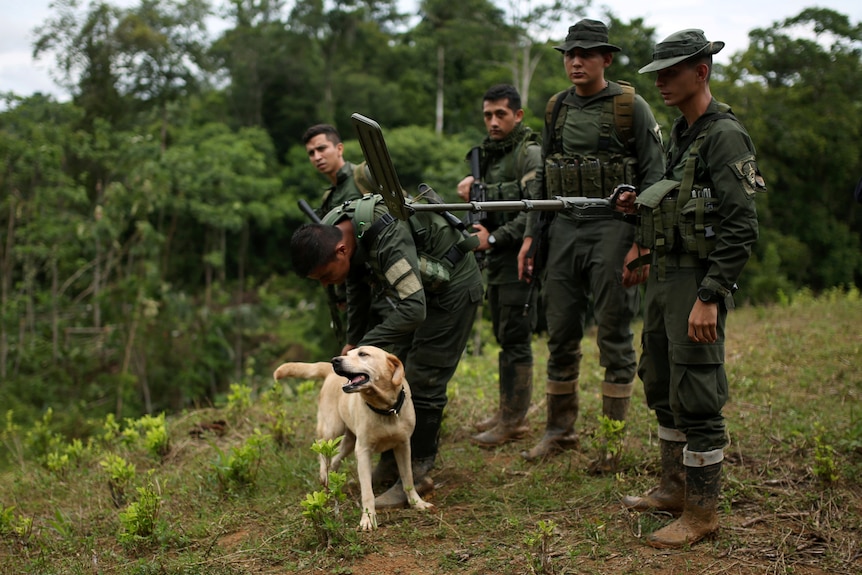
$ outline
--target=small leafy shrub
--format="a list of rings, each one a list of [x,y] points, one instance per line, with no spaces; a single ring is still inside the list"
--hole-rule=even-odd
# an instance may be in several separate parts
[[[138,497],[135,501],[129,504],[125,510],[120,512],[119,516],[121,527],[118,538],[121,544],[133,547],[153,540],[156,533],[162,499],[155,487],[150,476],[146,486],[137,488]]]
[[[100,462],[100,466],[104,469],[108,476],[108,484],[111,496],[115,506],[118,508],[122,507],[126,502],[126,492],[128,487],[135,478],[136,470],[135,465],[127,461],[123,458],[115,454],[109,454]]]
[[[554,573],[551,561],[551,543],[556,530],[558,526],[551,520],[540,520],[535,531],[527,535],[524,540],[525,543],[529,549],[528,556],[528,560],[533,573],[548,575]]]
[[[30,538],[32,534],[32,519],[20,515],[16,516],[14,512],[14,507],[6,507],[0,504],[0,537],[5,538],[16,538],[26,540]]]
[[[239,383],[232,383],[230,386],[230,390],[226,400],[227,402],[225,406],[228,412],[233,413],[241,412],[251,406],[252,388],[247,385]]]
[[[244,444],[232,448],[226,453],[215,446],[217,457],[213,465],[218,483],[224,493],[234,493],[238,491],[248,489],[254,486],[262,457],[263,448],[271,439],[270,435],[261,433],[259,429],[255,429],[254,434],[246,440]]]
[[[598,447],[598,454],[597,465],[603,466],[608,470],[613,470],[617,469],[622,452],[625,426],[625,421],[616,420],[600,414],[598,418],[599,425],[596,432],[596,439]]]
[[[328,486],[321,490],[306,494],[306,499],[300,502],[303,508],[302,515],[310,520],[320,547],[328,548],[338,541],[343,540],[347,531],[345,522],[341,513],[341,504],[346,498],[343,488],[347,480],[346,473],[328,471]],[[337,453],[342,436],[331,440],[318,440],[312,445],[312,449],[315,453],[322,454],[330,458]]]
[[[166,424],[165,413],[155,416],[145,415],[136,420],[126,418],[126,428],[122,431],[120,436],[124,444],[131,447],[141,443],[146,451],[155,457],[162,458],[170,452],[170,440]]]
[[[834,448],[830,445],[825,443],[822,437],[822,428],[819,424],[814,426],[816,432],[815,439],[814,462],[813,471],[816,477],[825,485],[830,485],[839,479],[839,476],[834,458],[835,454]]]
[[[15,423],[13,410],[6,410],[5,422],[2,431],[0,431],[0,442],[6,449],[10,457],[17,461],[19,465],[23,465],[24,459],[24,451],[22,441],[21,427]]]

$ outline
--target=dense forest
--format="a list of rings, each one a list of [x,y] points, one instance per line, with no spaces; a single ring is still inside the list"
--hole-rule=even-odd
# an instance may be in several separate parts
[[[51,63],[55,79],[73,95],[67,103],[44,96],[4,93],[0,124],[0,402],[10,419],[32,421],[53,406],[56,420],[71,434],[85,434],[90,420],[112,412],[118,417],[181,410],[218,401],[233,382],[265,386],[274,365],[283,360],[327,357],[333,348],[322,289],[291,272],[287,249],[291,232],[305,220],[295,202],[302,197],[315,204],[325,184],[308,161],[299,137],[310,124],[329,121],[342,130],[348,160],[362,160],[349,119],[357,111],[381,123],[403,185],[409,190],[424,181],[451,199],[457,181],[468,171],[463,156],[483,135],[481,95],[494,82],[514,83],[524,96],[527,124],[540,130],[548,97],[569,85],[549,30],[584,13],[585,5],[565,1],[549,3],[421,0],[417,15],[400,14],[395,0],[219,0],[141,0],[135,7],[119,8],[107,2],[54,1],[52,16],[37,29],[33,55]],[[762,236],[740,283],[739,302],[764,306],[790,298],[801,288],[814,290],[862,284],[862,205],[853,204],[852,191],[862,172],[862,25],[830,9],[812,8],[749,33],[749,46],[713,71],[712,94],[731,105],[752,135],[769,191],[758,200]],[[650,58],[656,30],[641,18],[626,21],[608,13],[612,41],[623,48],[607,77],[630,81],[651,105],[666,134],[675,113],[659,100],[650,76],[636,73]],[[216,34],[206,29],[215,16],[226,26]]]

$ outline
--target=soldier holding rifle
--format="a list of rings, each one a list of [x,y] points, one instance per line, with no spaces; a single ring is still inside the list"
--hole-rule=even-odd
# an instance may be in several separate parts
[[[487,298],[489,302],[494,335],[501,348],[498,359],[499,371],[499,407],[492,416],[475,424],[479,433],[471,439],[482,447],[494,447],[522,437],[527,430],[525,420],[532,396],[533,363],[531,343],[537,319],[536,306],[537,293],[518,278],[517,259],[526,223],[526,212],[470,212],[481,216],[469,219],[479,240],[477,255],[484,252],[487,271]],[[462,199],[480,202],[499,200],[520,200],[526,197],[526,189],[541,166],[541,151],[536,134],[521,123],[524,113],[519,92],[510,84],[492,86],[483,96],[483,114],[487,135],[482,144],[470,151],[471,173],[458,184],[458,194]]]

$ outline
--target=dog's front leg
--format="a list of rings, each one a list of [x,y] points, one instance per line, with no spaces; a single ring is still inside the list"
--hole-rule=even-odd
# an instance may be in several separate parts
[[[419,509],[428,509],[433,507],[433,504],[424,501],[418,493],[415,488],[412,471],[411,458],[409,439],[405,444],[401,444],[393,448],[403,488],[409,504],[413,507]]]
[[[368,446],[358,443],[355,451],[357,462],[357,467],[361,493],[362,516],[360,523],[360,528],[364,531],[372,530],[377,528],[377,522],[371,476],[372,476],[372,451]]]

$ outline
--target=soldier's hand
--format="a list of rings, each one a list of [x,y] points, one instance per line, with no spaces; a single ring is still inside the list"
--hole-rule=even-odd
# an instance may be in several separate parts
[[[518,254],[518,278],[529,283],[532,279],[533,269],[534,265],[533,258],[527,256],[528,253],[532,245],[533,237],[525,237]]]
[[[618,197],[614,209],[627,214],[634,214],[637,210],[635,204],[635,200],[637,197],[636,193],[632,191],[622,191]]]
[[[479,244],[476,249],[476,251],[485,251],[493,247],[487,242],[490,234],[486,227],[479,223],[472,224],[472,227],[476,233],[472,234],[479,238]]]
[[[717,340],[717,327],[718,307],[718,303],[705,303],[697,299],[694,304],[689,316],[688,325],[688,336],[691,341],[698,343],[715,343]]]
[[[460,181],[457,186],[457,193],[460,198],[464,201],[469,201],[470,197],[470,192],[474,179],[471,174]]]
[[[352,344],[347,344],[342,348],[341,353],[341,355],[345,355],[350,351],[355,348],[356,348],[356,346]]]
[[[622,274],[622,283],[624,287],[629,287],[646,282],[649,276],[650,269],[650,265],[646,264],[638,266],[633,269],[629,269],[629,263],[643,256],[650,253],[648,249],[640,247],[634,242],[625,257]]]

